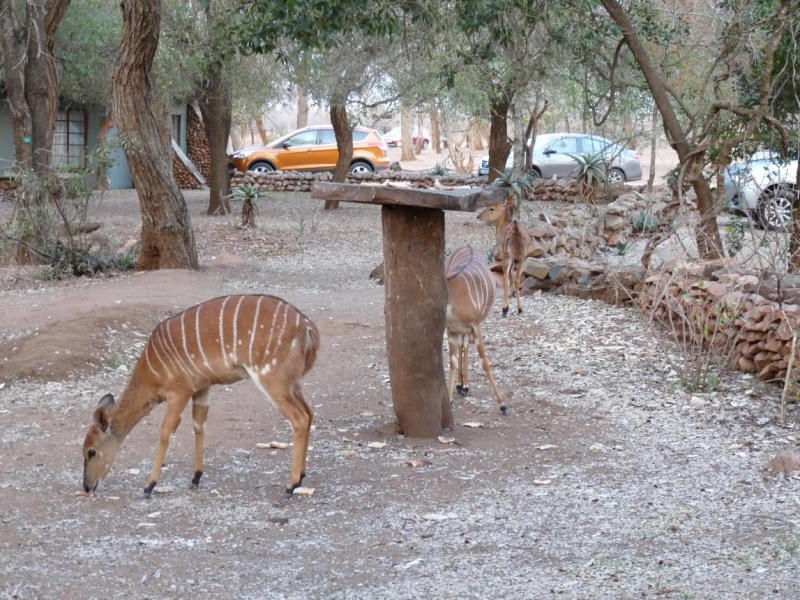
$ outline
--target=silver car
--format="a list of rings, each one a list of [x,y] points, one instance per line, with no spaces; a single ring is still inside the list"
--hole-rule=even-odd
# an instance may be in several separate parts
[[[586,155],[603,153],[609,166],[607,175],[609,183],[621,183],[642,180],[643,173],[638,154],[604,138],[594,135],[553,133],[537,135],[533,149],[532,164],[532,176],[543,178],[557,178],[576,177],[580,171],[578,161],[569,154],[579,154]],[[489,175],[488,156],[481,161],[478,175]],[[513,168],[513,150],[506,163],[506,170]]]
[[[747,161],[729,166],[724,173],[725,196],[724,201],[725,208],[735,213],[750,215],[764,228],[775,231],[783,230],[789,227],[792,217],[793,208],[798,197],[797,178],[798,161],[781,162],[780,158],[763,153],[759,153],[751,156]]]

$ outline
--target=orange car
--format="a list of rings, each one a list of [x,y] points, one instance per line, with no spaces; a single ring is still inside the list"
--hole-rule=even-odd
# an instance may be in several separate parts
[[[303,127],[262,147],[243,149],[228,155],[229,172],[238,171],[242,172],[251,171],[263,173],[279,170],[318,171],[332,171],[335,167],[339,154],[332,125]],[[354,173],[362,173],[388,169],[389,164],[388,147],[377,131],[363,127],[356,127],[353,132],[353,155],[349,172]]]

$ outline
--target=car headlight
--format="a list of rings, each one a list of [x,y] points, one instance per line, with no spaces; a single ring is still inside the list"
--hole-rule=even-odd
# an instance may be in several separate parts
[[[239,151],[232,154],[231,157],[235,159],[240,159],[245,157],[246,155],[247,157],[247,153]]]

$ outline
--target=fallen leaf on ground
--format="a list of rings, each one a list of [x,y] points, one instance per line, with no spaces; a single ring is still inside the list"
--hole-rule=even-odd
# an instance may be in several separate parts
[[[549,485],[551,484],[551,480],[533,480],[533,484],[539,486],[544,486]]]
[[[546,444],[544,445],[539,446],[535,449],[539,450],[543,450],[554,449],[558,447],[557,445],[550,444]]]
[[[89,498],[93,496],[92,493],[90,493],[83,491],[76,491],[75,494],[75,496]]]
[[[294,489],[293,495],[300,496],[311,496],[315,493],[315,488],[305,487],[299,487]]]
[[[347,458],[354,457],[357,455],[356,451],[352,450],[346,450],[342,452],[342,456],[347,457]]]
[[[484,424],[480,422],[467,422],[463,424],[464,427],[475,428],[479,428],[484,426]]]
[[[289,448],[290,444],[274,441],[267,443],[257,443],[256,447],[260,449],[281,449],[281,450]]]
[[[440,436],[437,438],[440,443],[445,444],[451,444],[455,442],[455,438],[451,438],[442,436]]]
[[[376,450],[381,449],[382,449],[387,446],[387,443],[381,442],[373,442],[369,444],[368,443],[368,448]]]
[[[423,467],[432,465],[432,462],[427,460],[409,460],[404,462],[408,466],[415,468]]]

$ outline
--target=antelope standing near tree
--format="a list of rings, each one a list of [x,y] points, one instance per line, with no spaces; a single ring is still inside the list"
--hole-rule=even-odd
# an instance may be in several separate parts
[[[503,317],[507,316],[509,308],[509,287],[513,285],[513,291],[516,295],[518,315],[523,312],[520,293],[520,283],[527,256],[528,247],[530,243],[530,234],[515,218],[503,229],[498,246],[503,272],[503,283],[504,295],[502,309]]]
[[[469,388],[468,377],[468,353],[470,342],[474,340],[485,372],[502,413],[507,416],[508,412],[491,372],[482,337],[481,324],[490,314],[495,300],[495,280],[489,269],[485,258],[470,246],[462,246],[453,251],[447,259],[445,264],[448,298],[446,313],[446,328],[448,339],[450,365],[448,383],[449,394],[451,398],[457,371],[458,379],[457,392],[466,397]]]
[[[109,394],[103,397],[94,412],[93,419],[83,445],[84,471],[83,487],[87,494],[93,492],[99,481],[108,474],[120,445],[136,424],[158,404],[165,403],[166,409],[155,459],[144,489],[144,497],[149,497],[159,478],[170,438],[176,431],[187,403],[191,399],[195,441],[193,487],[197,487],[203,472],[204,431],[209,408],[208,391],[212,385],[233,383],[248,377],[291,424],[294,444],[291,471],[286,490],[289,494],[300,485],[304,476],[313,411],[303,397],[300,380],[313,367],[320,342],[319,333],[314,323],[293,306],[276,297],[264,295],[234,295],[209,300],[165,320],[154,329],[133,369],[130,379],[118,402]]]

